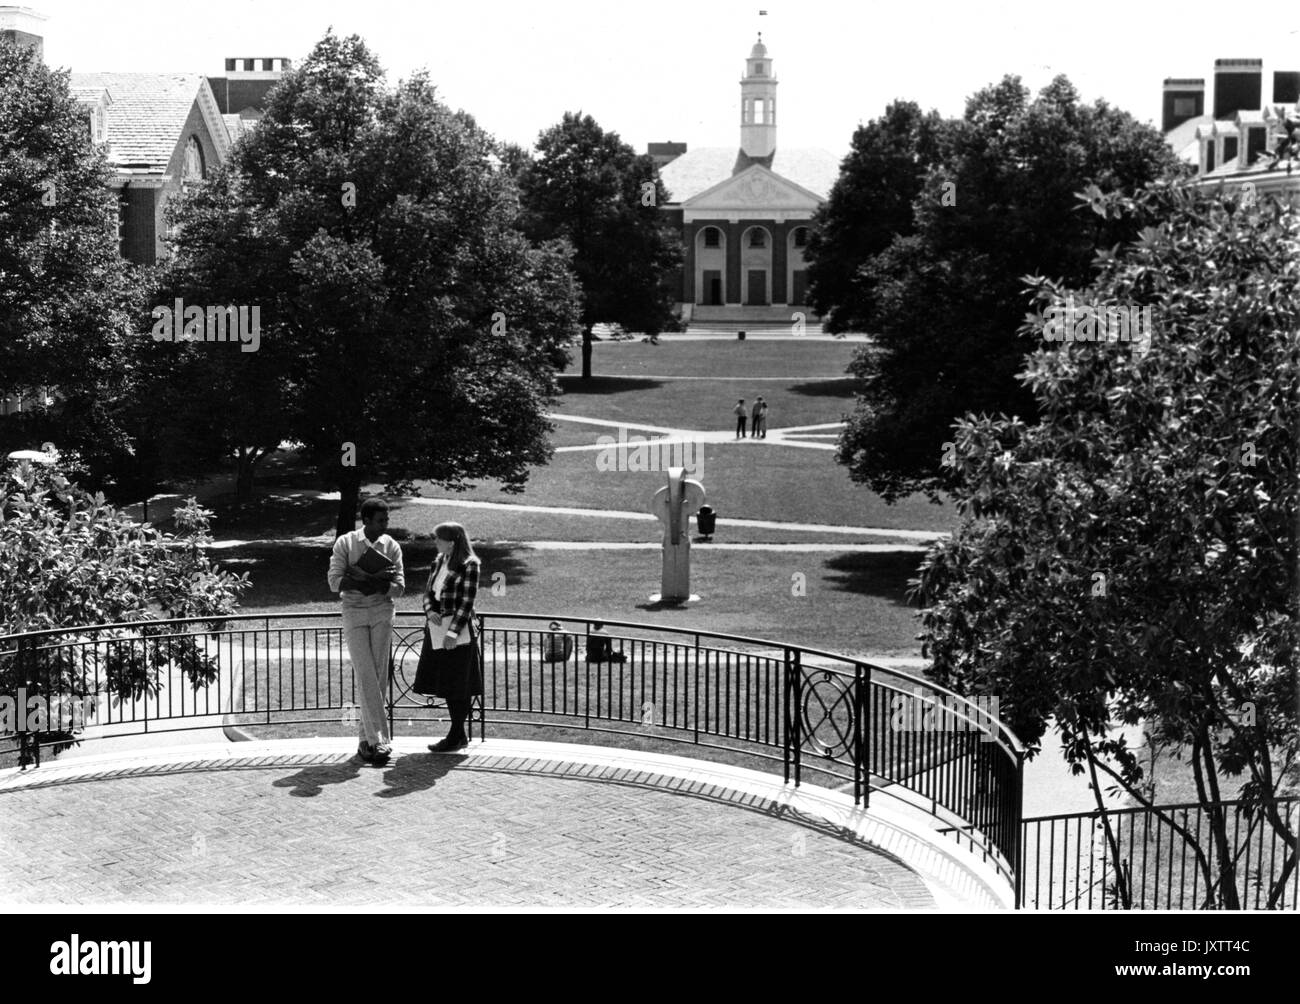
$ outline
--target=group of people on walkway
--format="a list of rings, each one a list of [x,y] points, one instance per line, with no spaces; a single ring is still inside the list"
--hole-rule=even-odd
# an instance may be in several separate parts
[[[386,712],[385,693],[391,665],[391,639],[395,616],[394,600],[405,592],[402,547],[388,534],[389,506],[381,499],[369,498],[360,507],[362,528],[339,536],[334,543],[327,578],[331,591],[339,593],[345,637],[357,685],[360,708],[358,757],[375,766],[388,762],[392,752]],[[473,698],[483,694],[482,670],[479,661],[474,614],[481,564],[464,527],[456,522],[441,523],[434,530],[436,554],[424,592],[425,629],[415,690],[445,699],[452,724],[446,737],[428,748],[434,752],[453,752],[469,745],[465,727]]]
[[[752,420],[750,438],[766,438],[767,430],[767,417],[768,405],[760,395],[755,401],[749,416]],[[746,432],[747,414],[744,399],[739,399],[733,411],[737,419],[736,432],[736,438],[746,438]]]

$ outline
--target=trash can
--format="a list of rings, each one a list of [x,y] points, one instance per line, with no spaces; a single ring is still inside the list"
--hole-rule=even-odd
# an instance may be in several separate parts
[[[746,330],[738,330],[738,340],[743,341],[746,339]]]
[[[696,514],[697,526],[699,533],[703,536],[711,536],[715,533],[717,515],[713,508],[707,505],[703,505]]]

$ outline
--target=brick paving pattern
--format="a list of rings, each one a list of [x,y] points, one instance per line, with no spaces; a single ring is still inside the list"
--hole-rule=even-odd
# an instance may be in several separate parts
[[[235,768],[196,763],[125,769],[91,780],[55,782],[0,791],[0,901],[21,904],[148,903],[210,905],[294,904],[340,906],[718,908],[935,908],[934,900],[918,876],[903,864],[813,818],[796,818],[764,799],[690,781],[617,768],[519,759],[407,755],[378,770],[342,755],[274,756]]]

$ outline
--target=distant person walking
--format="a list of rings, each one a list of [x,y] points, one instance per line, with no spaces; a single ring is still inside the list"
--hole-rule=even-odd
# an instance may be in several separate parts
[[[761,438],[765,433],[765,423],[766,405],[762,397],[758,397],[752,407],[751,436],[755,438]]]
[[[762,397],[758,397],[758,402],[760,406],[759,410],[760,438],[766,438],[768,419],[768,405]]]
[[[739,399],[738,403],[733,410],[737,418],[736,438],[745,438],[746,434],[746,412],[744,399]]]
[[[339,536],[334,543],[327,576],[330,590],[339,593],[346,642],[360,698],[359,755],[366,763],[383,764],[391,755],[384,694],[390,668],[390,646],[395,609],[393,600],[404,592],[405,584],[401,546],[386,533],[390,509],[382,499],[368,498],[359,506],[363,528]]]
[[[474,696],[483,695],[483,679],[475,637],[474,608],[480,576],[480,561],[463,526],[450,522],[437,525],[434,531],[437,553],[426,589],[424,605],[430,638],[429,658],[433,668],[432,694],[446,699],[452,725],[446,737],[428,748],[434,752],[452,752],[467,747],[468,741],[465,726]]]

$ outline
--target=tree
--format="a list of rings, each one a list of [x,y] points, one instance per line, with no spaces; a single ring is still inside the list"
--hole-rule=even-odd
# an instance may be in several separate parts
[[[118,210],[104,153],[89,140],[86,114],[69,92],[67,71],[50,71],[32,48],[0,39],[0,395],[25,397],[25,413],[0,421],[0,448],[13,448],[51,439],[83,455],[95,484],[113,476],[117,464],[132,455],[137,445],[117,405],[129,395],[135,362],[134,319],[139,309],[141,281],[120,258],[113,230]],[[55,404],[44,405],[45,388],[54,388]]]
[[[549,457],[545,410],[558,389],[553,373],[568,363],[567,345],[577,332],[577,294],[565,249],[552,245],[533,249],[518,230],[518,193],[508,173],[493,166],[497,145],[466,114],[445,108],[422,73],[387,91],[380,66],[359,38],[328,35],[269,95],[265,115],[212,181],[177,210],[180,234],[167,288],[198,303],[232,303],[260,307],[260,349],[247,353],[209,345],[161,346],[193,356],[187,364],[214,377],[204,385],[230,412],[229,447],[242,456],[249,490],[257,461],[284,438],[300,442],[340,492],[337,531],[353,529],[361,486],[370,478],[402,491],[422,477],[456,490],[470,478],[500,478],[509,490],[521,490],[528,466]]]
[[[1143,765],[1122,742],[1107,737],[1114,726],[1145,722],[1155,743],[1190,759],[1215,846],[1214,858],[1192,847],[1211,904],[1237,909],[1237,852],[1219,778],[1238,778],[1250,825],[1271,828],[1290,852],[1267,895],[1275,906],[1296,864],[1297,837],[1275,799],[1300,785],[1300,689],[1295,672],[1300,659],[1300,507],[1300,216],[1295,209],[1159,185],[1133,199],[1088,191],[1082,200],[1108,223],[1122,214],[1139,228],[1138,238],[1118,253],[1101,252],[1094,284],[1079,293],[1040,276],[1028,279],[1036,308],[1020,329],[1037,346],[1018,377],[1040,403],[1041,422],[969,416],[958,424],[953,454],[962,527],[928,554],[915,586],[925,609],[922,639],[936,679],[963,692],[1000,695],[1000,717],[1035,748],[1053,717],[1074,773],[1089,772],[1101,809],[1101,781],[1108,779],[1144,806]],[[1059,308],[1072,297],[1076,304],[1100,307],[1150,306],[1153,324],[1149,341],[1044,342],[1044,308]]]
[[[1033,416],[1034,400],[1014,379],[1022,354],[1014,335],[1023,310],[1019,277],[1031,272],[1049,275],[1076,286],[1087,282],[1093,251],[1131,239],[1133,224],[1127,219],[1103,219],[1078,211],[1072,194],[1089,184],[1130,192],[1175,169],[1175,160],[1159,133],[1101,102],[1084,106],[1067,80],[1060,76],[1032,101],[1018,78],[1009,77],[971,97],[963,119],[937,131],[941,151],[913,205],[913,233],[900,235],[858,270],[857,286],[870,292],[867,312],[849,310],[855,322],[873,335],[873,343],[858,352],[849,370],[860,382],[858,405],[838,446],[837,461],[848,467],[851,478],[891,501],[920,490],[936,500],[945,480],[940,465],[953,420],[967,411]]]
[[[681,262],[680,240],[660,209],[668,199],[652,157],[638,155],[613,132],[604,132],[590,115],[566,113],[560,123],[539,135],[536,160],[523,171],[521,183],[525,231],[534,241],[567,240],[575,250],[573,265],[582,291],[583,379],[591,377],[592,328],[603,321],[655,336],[674,325],[672,279]]]
[[[913,203],[922,190],[928,172],[940,162],[941,134],[947,123],[934,111],[924,115],[916,103],[896,100],[887,107],[884,116],[854,131],[850,152],[840,167],[840,174],[827,199],[814,215],[806,255],[808,264],[809,302],[826,320],[829,332],[864,331],[872,315],[873,294],[860,269],[887,248],[896,237],[913,233]]]
[[[44,635],[37,649],[7,644],[0,660],[0,694],[15,695],[24,687],[33,697],[77,697],[104,692],[128,700],[157,694],[170,667],[178,668],[195,687],[212,682],[219,669],[198,635],[175,625],[89,632],[87,626],[168,619],[217,617],[234,611],[239,593],[248,586],[247,575],[236,576],[211,564],[203,548],[210,543],[207,512],[192,499],[176,512],[177,536],[136,523],[99,494],[91,495],[72,481],[78,470],[47,444],[51,464],[20,461],[0,468],[0,635],[65,628],[67,632]],[[56,721],[36,731],[66,739]]]

